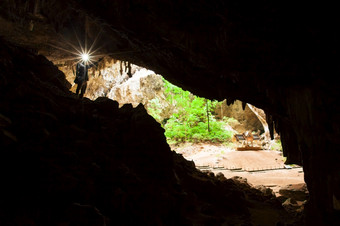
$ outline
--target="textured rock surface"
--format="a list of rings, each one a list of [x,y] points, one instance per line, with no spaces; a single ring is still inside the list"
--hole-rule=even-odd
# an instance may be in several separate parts
[[[288,163],[297,163],[303,165],[310,198],[306,210],[307,218],[310,224],[330,224],[338,221],[335,200],[339,200],[340,162],[340,124],[339,89],[333,77],[340,73],[337,58],[339,49],[337,23],[337,7],[323,3],[284,2],[260,1],[231,2],[203,0],[173,1],[168,0],[106,1],[74,0],[28,1],[10,0],[0,2],[0,11],[6,21],[1,28],[1,34],[18,44],[42,53],[54,61],[66,59],[71,56],[67,52],[59,51],[46,43],[69,49],[63,40],[77,44],[73,29],[80,34],[87,32],[89,41],[94,41],[101,30],[101,52],[148,68],[160,74],[173,83],[191,91],[195,94],[213,99],[237,99],[254,105],[265,110],[269,127],[273,131],[273,126],[280,133]],[[60,39],[56,32],[65,38]],[[80,37],[82,42],[86,38]]]
[[[223,101],[221,105],[217,106],[215,112],[219,118],[227,117],[236,119],[240,124],[233,125],[233,129],[240,133],[243,133],[247,131],[253,132],[252,131],[258,132],[256,131],[264,131],[263,127],[261,123],[257,117],[250,108],[246,104],[245,109],[243,109],[241,101],[236,101],[232,104],[228,106],[226,101],[227,100]]]
[[[141,103],[146,106],[149,100],[153,99],[156,96],[160,96],[163,90],[163,83],[161,75],[157,75],[152,71],[148,70],[129,63],[113,59],[109,57],[106,57],[101,59],[97,59],[98,67],[92,67],[89,71],[90,78],[85,96],[93,100],[97,99],[99,97],[107,97],[118,102],[121,106],[125,104],[131,104],[135,107]],[[65,73],[67,80],[73,85],[71,91],[76,92],[76,86],[73,82],[75,78],[75,63],[68,65],[65,62],[58,68]]]
[[[0,173],[2,184],[0,188],[0,225],[183,225],[261,224],[258,210],[275,211],[269,214],[271,224],[295,222],[272,196],[265,195],[247,184],[222,177],[209,176],[196,170],[193,162],[188,162],[182,156],[171,151],[163,135],[164,131],[154,119],[148,115],[142,105],[135,108],[128,104],[118,109],[118,103],[106,98],[99,98],[94,101],[87,99],[80,100],[68,89],[70,85],[61,71],[44,57],[36,55],[2,41],[0,67],[0,148],[1,152]]]
[[[287,198],[291,198],[298,201],[304,201],[308,199],[308,197],[309,193],[307,189],[306,184],[302,183],[304,184],[291,184],[284,187],[279,190],[280,195],[281,195]]]
[[[147,105],[149,101],[156,97],[156,96],[160,96],[163,92],[164,86],[161,76],[154,74],[154,72],[144,69],[140,69],[128,80],[124,83],[120,85],[114,87],[109,91],[108,97],[119,102],[121,104],[131,103],[133,106],[137,106],[140,103]]]

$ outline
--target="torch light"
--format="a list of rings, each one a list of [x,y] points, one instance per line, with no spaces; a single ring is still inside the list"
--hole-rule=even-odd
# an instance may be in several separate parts
[[[85,53],[82,53],[81,56],[82,59],[86,64],[88,60],[89,62],[89,57],[90,59],[89,54]]]

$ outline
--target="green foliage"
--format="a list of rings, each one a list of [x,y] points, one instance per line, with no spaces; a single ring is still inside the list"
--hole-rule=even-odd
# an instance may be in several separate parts
[[[162,121],[161,120],[161,116],[160,115],[161,113],[160,102],[159,98],[155,98],[150,101],[149,102],[148,109],[148,113],[158,122]]]
[[[217,101],[212,101],[195,96],[188,91],[185,91],[178,87],[173,85],[164,79],[165,88],[164,94],[168,103],[177,107],[174,112],[164,125],[166,138],[171,142],[185,142],[183,141],[198,142],[206,141],[213,142],[223,142],[230,141],[233,132],[224,130],[225,122],[221,121],[217,121],[211,113],[214,108],[216,107]],[[157,121],[159,117],[159,113],[157,110],[157,100],[154,99],[148,110],[154,118],[155,117]]]

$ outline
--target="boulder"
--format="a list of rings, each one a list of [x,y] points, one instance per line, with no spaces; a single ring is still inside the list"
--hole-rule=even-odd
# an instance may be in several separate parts
[[[307,187],[305,183],[300,183],[302,184],[290,184],[284,187],[283,187],[279,190],[279,194],[287,198],[291,198],[298,201],[302,201],[307,200],[309,196],[309,191],[308,193]]]
[[[297,214],[295,213],[300,213],[304,210],[304,206],[306,203],[306,201],[297,201],[291,198],[289,198],[281,205],[289,212],[293,213]]]
[[[266,196],[275,196],[275,195],[272,189],[264,186],[265,185],[259,185],[254,187],[259,190]]]

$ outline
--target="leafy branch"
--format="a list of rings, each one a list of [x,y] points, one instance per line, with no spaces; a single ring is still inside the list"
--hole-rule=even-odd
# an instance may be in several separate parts
[[[212,142],[223,142],[230,141],[233,132],[224,129],[225,125],[224,121],[217,121],[212,113],[216,107],[217,101],[213,101],[193,95],[189,91],[185,91],[178,87],[170,83],[164,79],[164,93],[167,103],[175,107],[174,112],[163,126],[165,130],[165,135],[170,142],[186,142],[184,141],[199,142],[207,141]],[[156,120],[160,121],[159,111],[160,107],[159,101],[155,100],[151,100],[153,104],[148,107],[148,111]]]

